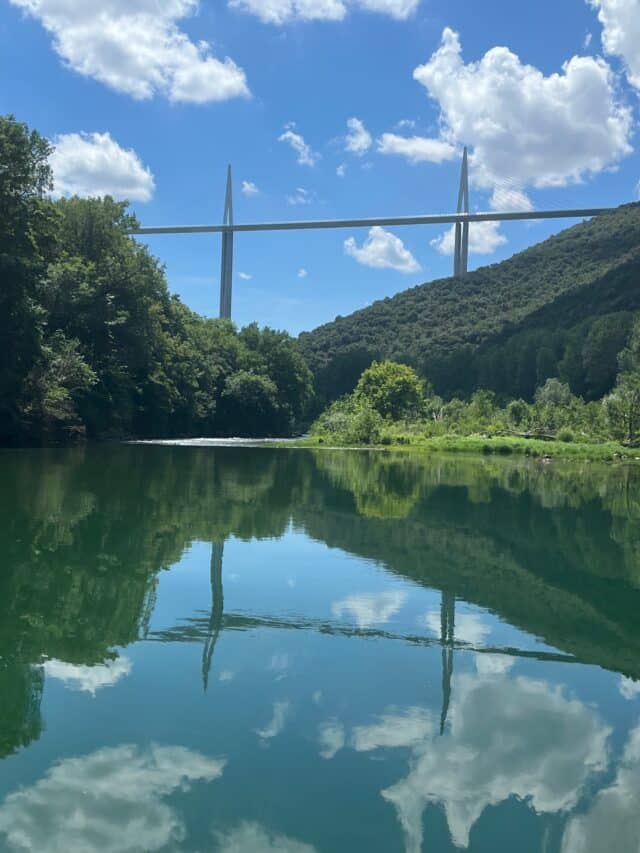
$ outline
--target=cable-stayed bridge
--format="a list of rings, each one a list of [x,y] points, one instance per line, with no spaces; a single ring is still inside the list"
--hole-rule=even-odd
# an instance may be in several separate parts
[[[601,215],[616,209],[609,207],[579,208],[570,209],[469,212],[469,184],[467,147],[463,153],[456,213],[367,218],[250,223],[235,223],[233,213],[232,167],[228,166],[223,221],[221,225],[140,226],[134,233],[141,236],[171,234],[218,233],[222,234],[220,285],[220,304],[219,317],[231,319],[234,245],[234,233],[272,231],[342,229],[394,226],[455,224],[455,235],[453,269],[453,276],[465,275],[468,268],[469,242],[469,227],[471,223],[555,219],[575,219]]]

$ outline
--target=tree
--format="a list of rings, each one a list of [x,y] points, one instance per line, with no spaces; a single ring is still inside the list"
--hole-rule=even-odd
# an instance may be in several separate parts
[[[634,323],[626,346],[621,351],[618,356],[619,372],[616,384],[612,392],[604,401],[605,411],[614,437],[620,438],[632,445],[636,444],[640,433],[640,317]]]
[[[52,188],[52,174],[47,160],[52,149],[45,138],[10,116],[0,117],[0,403],[0,442],[11,441],[22,428],[22,414],[19,408],[23,383],[40,356],[43,330],[43,315],[37,300],[37,287],[55,248],[55,216],[52,205],[44,196]]]
[[[556,378],[548,378],[544,384],[536,390],[534,398],[537,406],[568,406],[571,402],[573,398],[568,384],[562,382]]]
[[[424,384],[414,369],[406,365],[388,361],[375,362],[363,372],[356,387],[356,394],[367,400],[374,409],[383,417],[395,419],[416,415],[420,411],[424,398]]]

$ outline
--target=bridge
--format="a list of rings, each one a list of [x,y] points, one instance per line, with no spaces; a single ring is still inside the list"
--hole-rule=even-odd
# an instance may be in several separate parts
[[[246,232],[368,228],[378,226],[399,226],[455,224],[453,276],[464,275],[468,269],[469,241],[469,225],[475,222],[586,218],[603,214],[616,209],[609,207],[601,208],[491,212],[469,213],[469,202],[468,153],[465,146],[463,153],[456,213],[349,219],[318,220],[260,223],[234,223],[232,176],[231,166],[228,167],[223,219],[220,225],[142,226],[131,233],[141,236],[175,234],[218,233],[222,234],[219,318],[231,319],[234,243],[234,234]]]

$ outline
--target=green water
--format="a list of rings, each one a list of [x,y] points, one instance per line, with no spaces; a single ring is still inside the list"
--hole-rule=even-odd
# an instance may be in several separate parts
[[[224,851],[228,853],[515,851],[637,853],[640,849],[640,468],[515,463],[508,460],[397,457],[369,452],[135,446],[70,450],[0,452],[0,847],[9,851]]]

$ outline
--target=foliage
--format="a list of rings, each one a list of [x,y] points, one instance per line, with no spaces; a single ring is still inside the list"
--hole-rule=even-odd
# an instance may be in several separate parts
[[[424,394],[423,383],[415,371],[406,365],[384,360],[384,362],[375,362],[363,372],[356,387],[356,393],[366,400],[381,416],[394,419],[416,416],[420,410]]]
[[[640,307],[640,204],[630,204],[566,230],[500,264],[484,267],[457,279],[444,279],[417,286],[299,336],[300,344],[314,374],[319,403],[325,403],[354,389],[359,373],[374,360],[387,359],[409,363],[432,382],[436,392],[444,398],[469,397],[478,387],[493,390],[500,396],[532,401],[534,391],[552,376],[569,384],[572,393],[588,401],[599,399],[613,387],[618,369],[617,354],[624,347],[635,313]]]
[[[81,433],[90,438],[210,435],[288,435],[300,428],[313,394],[311,374],[296,344],[286,333],[250,326],[239,332],[230,322],[205,319],[195,314],[169,293],[163,269],[149,251],[129,235],[136,223],[124,204],[110,199],[63,199],[53,202],[44,196],[51,188],[51,174],[47,161],[51,149],[46,140],[9,117],[0,119],[0,213],[7,225],[0,237],[0,330],[3,342],[0,358],[0,444],[66,440]]]

